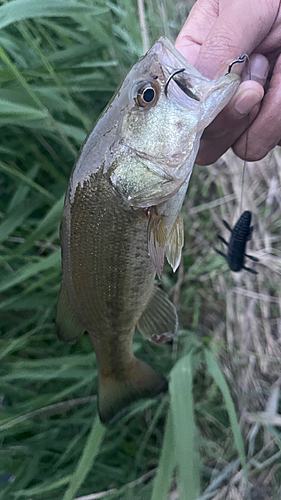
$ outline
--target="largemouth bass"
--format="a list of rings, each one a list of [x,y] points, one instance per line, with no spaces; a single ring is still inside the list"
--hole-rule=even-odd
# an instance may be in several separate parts
[[[65,202],[61,226],[61,238],[63,274],[56,321],[59,338],[74,343],[86,330],[90,335],[97,358],[99,370],[99,386],[98,405],[101,422],[108,422],[132,402],[142,397],[152,397],[167,390],[167,379],[132,354],[132,345],[135,327],[150,340],[157,343],[170,339],[177,327],[177,313],[165,294],[155,283],[155,273],[161,278],[165,255],[175,272],[179,264],[183,242],[183,224],[180,212],[203,131],[228,102],[239,86],[239,76],[228,74],[214,81],[207,80],[191,66],[166,38],[160,38],[147,53],[132,68],[84,144],[71,176]]]

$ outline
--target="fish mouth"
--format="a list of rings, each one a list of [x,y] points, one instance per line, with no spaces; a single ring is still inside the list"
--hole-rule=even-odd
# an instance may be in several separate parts
[[[159,62],[166,80],[164,91],[165,96],[168,97],[168,90],[171,82],[175,82],[178,87],[185,95],[194,100],[200,102],[202,95],[196,91],[202,87],[202,83],[205,79],[184,57],[172,44],[166,37],[160,37],[156,43],[152,47],[149,52],[155,55]],[[193,87],[197,87],[195,91]]]
[[[239,76],[234,73],[228,73],[223,75],[215,81],[211,80],[202,76],[196,68],[189,63],[185,58],[173,45],[167,37],[160,37],[151,48],[148,52],[154,54],[161,65],[163,73],[165,74],[166,82],[164,91],[167,98],[168,92],[168,88],[173,80],[182,91],[183,91],[185,95],[197,102],[206,100],[209,96],[211,94],[225,87],[232,87],[238,88]],[[234,85],[230,85],[231,81]]]
[[[160,37],[151,48],[148,53],[153,52],[158,58],[162,65],[166,67],[170,74],[173,71],[178,70],[184,68],[188,72],[201,79],[205,79],[202,76],[173,45],[168,38],[164,37]]]

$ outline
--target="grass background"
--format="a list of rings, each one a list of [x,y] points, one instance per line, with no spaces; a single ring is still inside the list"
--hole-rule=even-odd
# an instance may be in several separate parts
[[[243,209],[253,210],[255,226],[251,252],[260,259],[257,278],[245,272],[236,275],[230,273],[225,262],[211,249],[217,243],[216,232],[224,232],[222,217],[232,224],[239,216],[243,163],[230,152],[211,167],[195,167],[183,211],[185,224],[185,246],[179,271],[174,275],[166,265],[162,284],[179,310],[180,330],[173,344],[153,346],[136,333],[134,347],[136,354],[170,378],[170,394],[165,397],[136,403],[123,419],[105,429],[96,417],[97,364],[87,335],[72,347],[56,339],[54,324],[55,311],[61,276],[60,250],[58,233],[64,198],[71,169],[82,142],[132,64],[144,53],[137,1],[129,0],[104,1],[100,0],[15,0],[0,2],[0,310],[0,499],[59,500],[104,498],[154,500],[256,499],[279,499],[281,478],[281,449],[279,387],[281,350],[280,237],[281,206],[280,183],[280,153],[275,149],[264,161],[246,165]],[[193,2],[147,0],[144,6],[149,45],[163,34],[174,40]]]

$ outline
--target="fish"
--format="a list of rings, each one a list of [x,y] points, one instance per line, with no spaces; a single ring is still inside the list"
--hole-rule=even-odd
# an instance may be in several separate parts
[[[64,206],[60,232],[62,259],[62,281],[57,309],[56,326],[59,338],[64,341],[74,343],[87,331],[91,339],[98,362],[98,409],[101,422],[106,424],[122,414],[130,404],[142,398],[153,397],[167,391],[168,385],[166,378],[134,355],[131,348],[136,327],[148,340],[157,344],[172,339],[178,324],[176,309],[155,279],[156,273],[161,279],[165,256],[175,272],[178,267],[184,242],[181,209],[199,146],[200,138],[204,130],[229,101],[239,87],[240,77],[231,73],[212,81],[202,76],[175,48],[167,38],[161,37],[131,69],[83,145],[71,175]]]

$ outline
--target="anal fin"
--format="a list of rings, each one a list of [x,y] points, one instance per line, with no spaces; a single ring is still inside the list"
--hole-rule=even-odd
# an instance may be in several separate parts
[[[146,338],[155,343],[161,343],[166,342],[172,339],[178,327],[178,318],[175,306],[171,303],[166,294],[161,288],[156,285],[155,284],[154,291],[146,309],[143,313],[137,324],[138,329]]]
[[[166,257],[174,272],[176,271],[180,263],[181,258],[182,248],[184,244],[184,229],[183,220],[181,212],[178,215],[176,220],[173,226],[168,240],[168,244],[166,250]]]
[[[77,321],[74,317],[70,309],[66,288],[64,283],[62,282],[57,306],[56,325],[57,333],[60,340],[71,343],[75,343],[83,334],[85,330]]]

